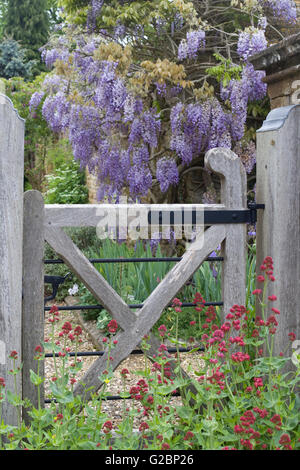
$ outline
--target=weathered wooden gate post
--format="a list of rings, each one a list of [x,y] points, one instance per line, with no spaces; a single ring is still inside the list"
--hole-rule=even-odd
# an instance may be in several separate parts
[[[12,367],[12,362],[8,355],[15,349],[21,359],[21,335],[22,295],[22,275],[23,197],[24,167],[24,122],[18,115],[9,99],[0,93],[0,376],[5,379],[6,388],[14,392],[14,382],[13,377],[7,373]],[[17,424],[17,414],[15,408],[5,402],[3,408],[2,418],[6,424]],[[17,377],[17,391],[21,394],[21,373]]]
[[[257,133],[257,172],[256,197],[257,203],[265,203],[265,210],[258,213],[257,232],[257,266],[258,272],[263,260],[266,256],[272,256],[274,263],[274,272],[275,282],[270,282],[268,295],[275,294],[278,300],[273,303],[267,300],[267,316],[272,314],[271,307],[277,307],[281,313],[277,318],[278,324],[275,345],[275,354],[285,351],[289,347],[290,341],[288,335],[291,331],[295,334],[300,346],[300,309],[299,305],[300,287],[300,148],[300,104],[276,109],[270,112],[262,127]],[[290,369],[294,368],[291,360]],[[291,347],[288,354],[292,354]]]
[[[37,361],[33,358],[38,354],[34,351],[37,346],[41,345],[44,340],[44,264],[43,260],[44,256],[44,202],[42,194],[38,191],[34,190],[29,190],[24,195],[23,239],[23,294],[22,317],[22,356],[23,360],[22,379],[22,386],[23,398],[27,398],[35,407],[44,406],[44,389],[42,385],[39,395],[37,387],[30,381],[30,369],[37,373]],[[39,368],[39,376],[44,377],[44,361],[40,361]],[[25,421],[27,421],[27,415],[25,411],[24,416]]]
[[[245,305],[246,293],[246,251],[247,241],[245,224],[229,224],[226,228],[226,238],[222,244],[221,249],[221,253],[224,258],[222,276],[223,320],[225,320],[225,315],[229,313],[229,309],[235,304],[241,305]],[[221,203],[225,205],[226,209],[234,209],[232,210],[246,209],[247,186],[246,173],[240,159],[235,153],[228,149],[224,148],[216,148],[208,151],[205,156],[206,167],[220,176],[221,182]]]

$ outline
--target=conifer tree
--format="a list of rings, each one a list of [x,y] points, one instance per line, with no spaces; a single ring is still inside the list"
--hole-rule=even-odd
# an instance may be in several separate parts
[[[36,59],[40,61],[39,48],[43,46],[47,41],[49,32],[49,19],[47,11],[48,4],[47,0],[8,0],[5,21],[5,32],[8,37],[19,42],[21,46],[27,50],[27,60]]]

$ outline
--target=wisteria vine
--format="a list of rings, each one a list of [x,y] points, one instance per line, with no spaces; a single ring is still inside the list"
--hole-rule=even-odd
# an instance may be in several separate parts
[[[208,149],[216,147],[235,148],[244,137],[248,102],[264,99],[267,87],[262,80],[264,73],[255,70],[249,62],[249,57],[267,47],[266,31],[267,23],[265,11],[290,22],[295,21],[295,5],[291,0],[279,1],[258,0],[259,7],[266,9],[260,15],[256,27],[251,26],[237,34],[236,52],[241,68],[240,76],[220,85],[220,93],[196,95],[184,77],[184,71],[194,63],[201,62],[201,54],[205,52],[209,27],[201,23],[189,25],[187,18],[176,11],[171,22],[164,18],[156,18],[152,25],[158,34],[165,34],[170,38],[175,55],[165,76],[161,63],[153,63],[153,77],[146,94],[136,84],[146,83],[144,64],[135,64],[128,59],[129,67],[117,53],[107,53],[106,47],[110,45],[117,51],[124,51],[127,26],[118,23],[108,38],[105,30],[97,30],[97,20],[103,6],[103,0],[92,0],[87,13],[87,30],[69,39],[61,35],[53,47],[44,48],[41,55],[48,68],[54,68],[45,79],[42,92],[35,93],[31,99],[29,108],[33,111],[41,105],[43,116],[53,131],[67,134],[73,149],[75,159],[98,177],[99,184],[98,199],[116,200],[125,191],[134,201],[146,195],[154,184],[158,184],[162,193],[166,193],[171,185],[178,185],[180,178],[180,168],[186,167]],[[140,41],[144,34],[140,28],[136,33]],[[253,159],[246,169],[253,168]],[[161,110],[162,102],[167,109]]]

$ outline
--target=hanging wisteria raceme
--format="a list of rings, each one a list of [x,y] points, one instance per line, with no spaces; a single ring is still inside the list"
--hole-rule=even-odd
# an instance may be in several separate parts
[[[260,29],[249,28],[241,32],[238,40],[237,51],[240,57],[245,61],[247,61],[249,57],[267,48],[267,42],[264,30]]]
[[[179,103],[172,108],[170,117],[172,134],[170,145],[171,150],[174,150],[181,160],[183,164],[187,165],[197,156],[202,152],[215,147],[226,147],[231,148],[231,133],[230,135],[232,117],[231,114],[223,109],[220,103],[215,97],[200,104],[190,104],[185,107],[182,103]]]
[[[180,60],[187,59],[195,59],[197,56],[199,50],[205,48],[205,32],[201,30],[197,30],[195,31],[191,31],[186,34],[186,38],[181,41],[178,48],[178,57]]]
[[[178,169],[175,159],[171,158],[164,157],[157,161],[156,173],[156,177],[160,185],[161,192],[166,192],[169,188],[170,185],[177,185],[179,181],[179,176]]]
[[[69,127],[69,116],[71,104],[66,97],[62,92],[58,92],[55,96],[48,95],[43,104],[42,111],[43,116],[52,130],[53,132],[60,133],[65,132]]]
[[[31,97],[29,103],[29,108],[30,112],[34,112],[36,109],[40,104],[42,100],[45,95],[46,94],[42,91],[43,92],[35,92]]]
[[[289,23],[295,23],[297,20],[297,9],[294,0],[258,0],[259,4],[264,8],[269,9],[275,17],[280,19]]]
[[[100,14],[103,6],[104,0],[91,0],[89,9],[87,17],[87,28],[89,32],[94,32],[96,28],[96,24],[97,18]]]

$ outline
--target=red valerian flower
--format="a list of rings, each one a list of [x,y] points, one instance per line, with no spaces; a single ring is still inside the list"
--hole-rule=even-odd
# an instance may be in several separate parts
[[[287,434],[282,434],[282,435],[279,440],[279,442],[280,444],[286,446],[284,445],[290,444],[291,440],[289,435]]]
[[[55,305],[53,305],[50,310],[49,313],[51,313],[56,314],[54,313],[58,312],[58,307]]]
[[[113,319],[109,322],[107,327],[109,332],[113,334],[116,333],[117,329],[118,329],[118,325],[117,321]]]
[[[162,450],[169,450],[170,449],[170,445],[168,443],[164,442],[161,447]]]
[[[111,421],[106,421],[103,425],[103,432],[107,434],[108,433],[112,430],[113,426]]]
[[[288,335],[290,339],[290,341],[295,341],[296,337],[295,333],[291,332],[288,334]]]
[[[190,431],[187,431],[187,432],[184,438],[182,439],[187,440],[189,440],[193,438],[194,437],[194,433]]]
[[[74,330],[74,335],[76,336],[80,336],[82,333],[82,329],[78,324]]]
[[[63,326],[62,325],[62,330],[65,335],[68,335],[72,330],[72,326],[70,322],[65,322]]]
[[[280,427],[282,424],[281,418],[279,414],[274,414],[270,420],[272,423],[276,424],[277,427]]]
[[[254,295],[260,295],[262,292],[262,290],[260,289],[256,289],[251,293]]]
[[[159,334],[162,337],[164,337],[167,331],[167,329],[165,325],[163,324],[158,328]]]

